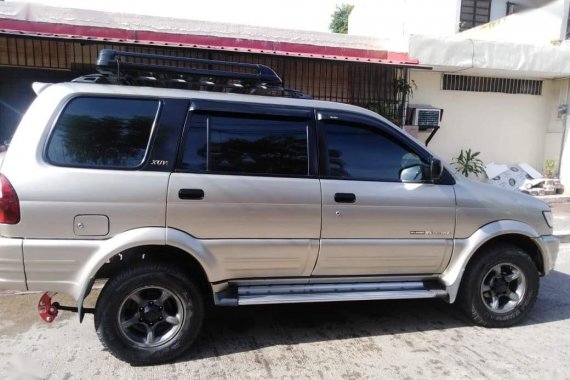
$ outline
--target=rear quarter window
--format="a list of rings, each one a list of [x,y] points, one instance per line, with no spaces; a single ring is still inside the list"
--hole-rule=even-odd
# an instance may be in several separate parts
[[[72,100],[68,103],[59,118],[52,132],[47,149],[47,158],[50,163],[61,166],[121,169],[133,169],[138,167],[143,163],[160,103],[158,100],[145,99],[80,97]]]

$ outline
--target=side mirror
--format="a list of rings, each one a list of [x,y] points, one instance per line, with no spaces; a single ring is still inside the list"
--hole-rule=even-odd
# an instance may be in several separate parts
[[[439,159],[433,158],[430,161],[430,178],[433,182],[437,182],[441,177],[443,171],[443,167],[441,162]]]
[[[416,164],[418,165],[414,165],[404,168],[400,169],[399,176],[401,181],[404,182],[408,182],[421,181],[424,175],[422,171],[422,165],[420,164]]]

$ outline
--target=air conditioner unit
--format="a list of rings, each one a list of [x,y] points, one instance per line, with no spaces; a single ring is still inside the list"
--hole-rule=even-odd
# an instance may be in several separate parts
[[[442,109],[427,105],[415,105],[411,104],[408,106],[407,113],[406,124],[411,125],[418,125],[420,130],[424,130],[439,127],[443,112],[443,109]]]

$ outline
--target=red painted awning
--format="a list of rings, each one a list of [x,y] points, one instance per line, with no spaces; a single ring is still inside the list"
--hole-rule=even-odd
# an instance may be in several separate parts
[[[428,68],[419,64],[418,60],[409,57],[407,53],[393,52],[382,50],[372,50],[276,41],[238,38],[193,34],[181,34],[142,30],[134,30],[108,27],[92,26],[45,22],[38,22],[0,18],[0,34],[21,35],[40,37],[82,40],[89,40],[105,42],[194,48],[285,56],[344,61],[363,62],[421,68]]]

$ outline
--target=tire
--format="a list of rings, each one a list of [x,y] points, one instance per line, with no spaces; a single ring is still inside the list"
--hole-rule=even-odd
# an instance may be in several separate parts
[[[133,365],[151,365],[170,361],[187,351],[199,333],[204,315],[204,306],[203,297],[197,286],[188,278],[187,274],[172,265],[149,262],[134,266],[118,274],[107,282],[98,299],[95,311],[95,330],[102,344],[117,358]]]
[[[539,287],[539,275],[536,265],[525,251],[513,245],[499,244],[488,248],[468,265],[463,278],[458,301],[465,314],[476,324],[482,326],[496,328],[512,326],[523,320],[532,308],[537,298]]]

